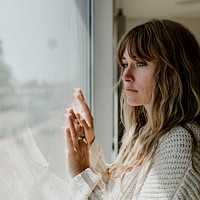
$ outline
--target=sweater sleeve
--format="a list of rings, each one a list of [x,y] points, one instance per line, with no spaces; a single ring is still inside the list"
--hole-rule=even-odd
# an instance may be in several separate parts
[[[90,150],[90,164],[93,169],[100,174],[101,174],[102,178],[106,185],[108,183],[109,179],[108,170],[109,164],[107,163],[106,162],[104,158],[104,154],[102,149],[98,146],[98,145],[94,140],[94,142],[91,147]]]
[[[102,177],[99,173],[95,172],[92,168],[89,168],[87,169],[72,179],[70,186],[70,199],[75,200],[86,200],[90,199],[91,200],[97,200],[95,199],[101,200],[105,199],[109,200],[110,199],[109,194],[106,189],[105,183],[103,182]]]
[[[94,142],[91,147],[90,150],[90,163],[91,167],[87,169],[72,179],[71,183],[70,184],[70,199],[77,200],[84,200],[88,199],[92,200],[101,199],[105,199],[110,200],[109,193],[107,190],[107,186],[109,181],[109,176],[107,172],[108,166],[108,165],[105,161],[103,154],[103,150]]]
[[[150,200],[161,199],[170,200],[175,199],[174,197],[177,192],[180,188],[181,184],[184,180],[192,164],[191,159],[192,161],[192,149],[193,141],[191,136],[189,132],[185,129],[181,127],[173,129],[167,134],[161,138],[158,148],[156,152],[153,164],[145,180],[140,192],[138,199],[143,200],[147,199]]]

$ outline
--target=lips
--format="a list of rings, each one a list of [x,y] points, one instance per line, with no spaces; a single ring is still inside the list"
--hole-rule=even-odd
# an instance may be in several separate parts
[[[134,93],[139,91],[135,89],[130,87],[125,87],[124,90],[126,93]]]

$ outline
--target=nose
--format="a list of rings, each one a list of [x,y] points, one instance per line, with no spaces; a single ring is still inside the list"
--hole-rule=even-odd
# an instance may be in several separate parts
[[[134,76],[133,69],[130,64],[124,71],[122,77],[125,82],[134,82]]]

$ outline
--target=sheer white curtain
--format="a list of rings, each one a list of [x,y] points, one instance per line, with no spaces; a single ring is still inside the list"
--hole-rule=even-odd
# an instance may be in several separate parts
[[[56,195],[56,191],[62,190],[67,179],[65,149],[65,134],[62,128],[65,120],[64,113],[70,101],[74,87],[81,87],[84,92],[87,100],[89,96],[89,69],[88,65],[89,51],[89,15],[88,4],[89,0],[17,0],[7,0],[0,2],[0,101],[0,199],[16,199],[21,200],[30,198],[37,199],[55,199],[63,197],[61,193]],[[45,185],[45,180],[48,181],[51,176],[51,185]],[[39,188],[43,183],[43,192],[39,195]],[[43,175],[41,172],[45,168],[49,169]],[[52,193],[46,196],[42,196],[46,192],[46,195],[51,189]],[[34,184],[40,180],[37,186]],[[40,177],[46,177],[44,180]]]

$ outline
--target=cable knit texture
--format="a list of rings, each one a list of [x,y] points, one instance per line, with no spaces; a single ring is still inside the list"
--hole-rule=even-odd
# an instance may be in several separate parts
[[[110,200],[108,199],[120,200],[124,199],[143,200],[153,200],[157,199],[166,200],[200,200],[200,126],[192,124],[194,125],[189,124],[190,129],[192,130],[197,143],[197,147],[193,156],[192,151],[194,143],[193,138],[189,132],[184,127],[178,127],[173,129],[162,137],[161,138],[151,167],[149,171],[147,170],[151,163],[146,163],[139,168],[127,173],[123,181],[123,186],[119,178],[115,179],[109,177],[107,170],[109,166],[105,162],[103,156],[103,152],[95,142],[91,147],[91,167],[72,179],[71,184],[71,199],[76,200],[84,200],[89,199],[94,200],[103,199]]]

